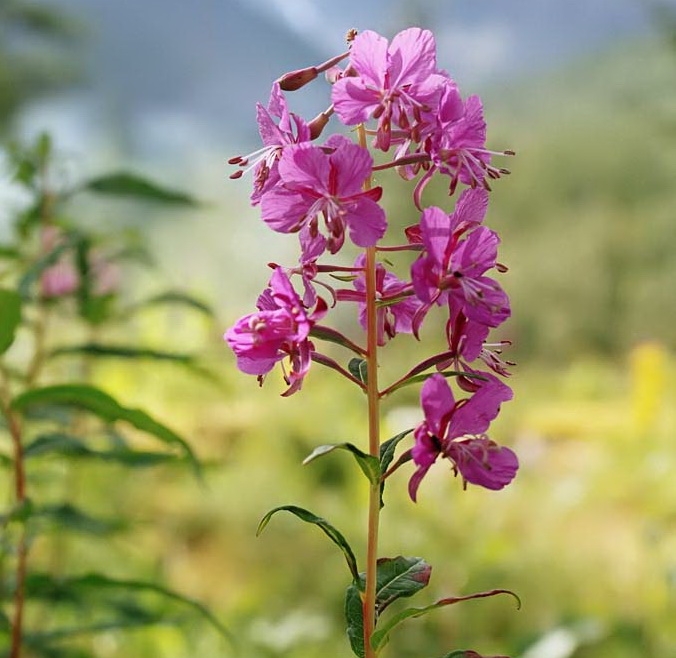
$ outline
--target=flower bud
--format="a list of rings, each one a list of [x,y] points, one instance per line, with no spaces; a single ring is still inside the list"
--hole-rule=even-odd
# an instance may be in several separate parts
[[[286,91],[295,91],[299,89],[316,78],[318,74],[317,67],[314,66],[289,72],[280,77],[277,81],[281,90]]]
[[[310,139],[313,140],[317,138],[321,133],[329,121],[330,115],[324,112],[323,112],[318,115],[308,124],[310,131]]]

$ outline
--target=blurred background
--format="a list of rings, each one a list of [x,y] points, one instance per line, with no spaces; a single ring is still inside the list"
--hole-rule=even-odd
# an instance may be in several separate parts
[[[388,656],[419,658],[462,648],[522,658],[676,658],[676,257],[676,2],[637,0],[382,0],[329,2],[305,0],[51,0],[47,2],[0,0],[0,133],[7,142],[49,131],[71,177],[88,176],[116,167],[138,171],[208,201],[207,206],[181,214],[140,213],[118,205],[82,209],[87,223],[133,227],[144,233],[160,265],[125,282],[131,295],[163,279],[210,300],[219,317],[213,325],[176,312],[153,315],[135,328],[150,346],[156,340],[203,353],[223,383],[216,386],[159,364],[97,366],[99,385],[130,404],[147,407],[186,435],[209,466],[205,488],[175,469],[158,469],[121,487],[112,466],[81,474],[76,490],[91,500],[129,509],[135,528],[112,546],[91,540],[72,551],[74,562],[115,560],[121,573],[133,568],[207,604],[237,636],[244,656],[310,658],[348,654],[341,623],[345,578],[342,558],[321,534],[291,518],[276,518],[260,539],[254,537],[257,521],[268,509],[288,502],[306,507],[336,523],[363,556],[363,504],[366,488],[347,457],[336,455],[301,468],[300,461],[319,443],[364,440],[363,399],[316,366],[302,392],[287,401],[273,376],[260,391],[254,379],[239,374],[219,334],[250,309],[268,277],[267,261],[294,262],[294,243],[266,230],[248,203],[250,180],[229,181],[228,157],[258,149],[254,104],[267,101],[272,80],[287,71],[318,63],[343,50],[346,30],[370,28],[388,36],[413,23],[435,30],[441,66],[457,79],[463,94],[480,93],[486,106],[490,147],[518,152],[508,163],[512,176],[496,182],[487,223],[503,236],[501,259],[510,269],[500,280],[512,298],[513,314],[501,337],[514,342],[507,357],[518,362],[510,382],[516,392],[491,434],[517,451],[523,466],[515,483],[502,493],[463,489],[441,465],[424,481],[417,506],[407,500],[405,469],[393,476],[383,517],[382,555],[421,555],[433,564],[432,583],[416,605],[444,596],[497,587],[514,589],[524,602],[518,613],[507,600],[476,601],[414,620],[394,637]],[[230,648],[204,629],[183,635],[171,627],[140,633],[104,632],[90,644],[98,656],[228,656]],[[387,437],[417,423],[417,392],[411,388],[386,404]],[[291,99],[292,109],[310,118],[325,107],[328,89],[320,80]],[[4,170],[0,182],[0,238],[8,232],[8,210],[20,203]],[[402,227],[417,220],[401,186],[386,201]],[[417,348],[401,336],[395,366],[412,363]],[[426,192],[428,202],[449,206],[442,186]]]

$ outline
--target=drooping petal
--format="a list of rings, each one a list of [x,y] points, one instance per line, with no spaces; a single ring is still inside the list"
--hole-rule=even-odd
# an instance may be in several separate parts
[[[468,435],[476,435],[486,433],[491,421],[497,417],[502,403],[511,399],[513,395],[511,388],[491,374],[483,372],[475,372],[486,380],[477,380],[480,384],[480,388],[463,404],[458,405],[451,419],[448,432],[448,436],[452,438]]]
[[[480,437],[452,443],[447,452],[448,456],[453,460],[465,481],[492,490],[498,490],[503,488],[513,480],[519,468],[518,458],[513,451],[506,447],[501,447],[486,437]]]
[[[264,222],[274,230],[283,233],[297,232],[304,222],[313,202],[302,195],[278,185],[261,196],[261,216]]]
[[[344,220],[348,226],[350,238],[354,244],[360,247],[369,247],[375,245],[385,234],[387,227],[387,222],[384,210],[372,199],[363,196],[349,203],[345,209]]]
[[[443,440],[447,423],[449,418],[453,412],[455,405],[454,397],[451,389],[443,375],[435,373],[425,381],[421,391],[421,402],[425,417],[425,422],[430,432]]]
[[[450,257],[449,251],[451,235],[451,225],[449,217],[442,209],[434,206],[431,206],[424,209],[421,218],[420,227],[423,243],[427,252],[440,267],[443,267]]]

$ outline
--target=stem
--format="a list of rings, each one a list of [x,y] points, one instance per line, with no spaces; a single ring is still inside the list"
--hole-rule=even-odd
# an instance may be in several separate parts
[[[20,658],[21,652],[26,571],[28,550],[25,524],[21,530],[17,551],[16,580],[16,588],[14,594],[10,658]],[[0,402],[1,411],[6,420],[11,438],[14,454],[14,492],[17,505],[22,505],[26,500],[26,479],[20,422],[10,407],[8,387],[3,386]]]
[[[380,450],[379,413],[380,398],[378,388],[377,308],[376,303],[376,246],[366,248],[365,279],[366,285],[367,363],[367,391],[368,413],[369,454],[378,459]],[[371,646],[371,639],[376,625],[376,583],[380,502],[380,483],[370,485],[369,494],[367,549],[365,581],[365,591],[363,601],[364,645],[365,658],[375,658],[376,653]],[[362,124],[358,130],[360,145],[366,147],[366,134]],[[371,185],[369,178],[364,185],[364,189],[369,189]]]

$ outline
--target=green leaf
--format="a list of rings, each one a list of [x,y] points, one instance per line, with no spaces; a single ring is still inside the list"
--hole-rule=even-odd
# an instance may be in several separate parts
[[[365,354],[364,350],[340,332],[332,328],[321,325],[315,325],[311,330],[310,335],[315,338],[340,345],[362,356]]]
[[[360,358],[352,358],[348,364],[348,369],[351,374],[358,380],[362,382],[363,384],[367,384],[367,360]]]
[[[25,586],[27,598],[45,600],[55,603],[66,602],[80,607],[92,604],[110,592],[133,593],[137,594],[145,592],[156,594],[165,599],[184,605],[200,615],[225,637],[232,641],[231,634],[203,604],[156,584],[137,580],[116,579],[97,573],[91,573],[70,577],[56,577],[48,573],[33,573],[27,576]]]
[[[356,558],[350,546],[345,538],[337,529],[324,519],[301,507],[290,505],[275,508],[269,511],[261,520],[256,532],[258,537],[265,528],[274,514],[280,511],[287,511],[293,514],[305,522],[316,525],[339,547],[345,557],[349,569],[354,580],[358,580],[359,575]]]
[[[30,390],[16,397],[12,402],[12,408],[23,413],[36,408],[53,405],[72,407],[92,413],[106,422],[126,421],[137,429],[145,432],[167,444],[179,447],[185,456],[191,462],[198,475],[200,470],[198,461],[187,442],[172,430],[154,419],[143,410],[122,406],[114,398],[97,388],[86,384],[68,384],[64,385],[56,385]]]
[[[155,350],[147,348],[140,348],[132,346],[116,345],[105,345],[97,343],[85,343],[87,344],[58,347],[49,353],[49,357],[55,357],[67,355],[84,355],[98,357],[111,357],[127,359],[144,359],[175,362],[185,365],[191,365],[194,361],[194,356],[183,353],[174,353]]]
[[[414,430],[411,428],[400,433],[388,440],[382,443],[380,447],[380,465],[381,477],[386,473],[389,466],[393,460],[398,443]],[[383,497],[385,484],[385,480],[381,481],[380,496],[380,504],[381,508],[384,507],[384,502]]]
[[[110,450],[95,450],[89,447],[80,439],[61,433],[53,433],[39,436],[24,449],[24,458],[28,459],[48,455],[61,455],[73,458],[87,458],[96,459],[106,462],[118,463],[132,468],[143,468],[169,462],[175,462],[180,458],[172,453],[161,453],[149,451],[136,451],[123,446],[118,446]]]
[[[192,354],[168,352],[146,348],[140,348],[132,346],[116,345],[105,345],[97,343],[87,343],[82,345],[66,346],[55,349],[48,354],[49,358],[72,355],[83,355],[100,358],[113,358],[137,360],[143,360],[162,361],[179,365],[196,375],[213,382],[218,382],[218,376],[197,362]]]
[[[446,378],[457,377],[461,377],[473,378],[479,380],[486,380],[486,377],[480,374],[461,371],[448,370],[439,372],[438,371],[417,375],[404,380],[392,386],[387,389],[387,394],[409,385],[425,381],[434,374],[440,374]]]
[[[391,603],[400,598],[410,597],[428,585],[432,567],[423,558],[398,556],[394,558],[380,558],[377,563],[377,576],[376,609],[378,614],[382,613]]]
[[[132,306],[128,312],[134,312],[145,308],[162,305],[180,305],[185,306],[202,313],[209,317],[214,317],[214,312],[210,306],[195,297],[183,292],[177,291],[166,291],[166,292],[153,296]]]
[[[159,185],[139,175],[127,172],[118,172],[90,180],[84,184],[83,189],[101,194],[124,197],[167,204],[194,207],[199,205],[198,201],[193,197],[183,192],[170,189]]]
[[[38,507],[33,508],[32,519],[43,519],[56,524],[59,530],[70,530],[93,535],[104,536],[120,530],[124,527],[124,523],[119,520],[101,520],[85,513],[70,504],[63,504]]]
[[[21,322],[21,299],[18,293],[8,290],[0,289],[0,355],[4,354],[12,344],[15,337],[15,333]]]
[[[520,600],[517,595],[509,590],[499,589],[489,591],[481,592],[465,596],[444,598],[428,606],[413,608],[408,608],[402,611],[391,618],[371,636],[371,646],[376,651],[388,641],[390,632],[398,625],[409,618],[419,617],[439,608],[454,604],[462,601],[495,596],[501,594],[508,594],[512,596],[516,599],[518,608],[520,608]]]
[[[0,526],[4,527],[7,523],[14,522],[24,523],[34,514],[34,505],[30,499],[26,498],[15,505],[5,514],[0,515]]]
[[[432,567],[421,558],[415,557],[408,558],[399,556],[394,558],[382,558],[377,561],[376,586],[376,614],[378,617],[394,600],[411,596],[428,584]],[[345,613],[348,637],[353,652],[360,658],[364,658],[363,623],[363,602],[362,598],[365,587],[365,574],[361,573],[358,580],[347,588],[345,603]]]
[[[357,463],[371,484],[376,484],[380,481],[381,474],[379,461],[377,458],[362,451],[351,443],[341,443],[339,444],[330,444],[319,446],[313,450],[309,456],[304,459],[303,464],[307,464],[319,457],[339,449],[348,451],[353,455]]]
[[[360,658],[364,658],[365,654],[364,645],[363,612],[363,605],[362,594],[359,587],[353,583],[347,587],[345,602],[345,615],[348,639],[353,653]]]
[[[0,244],[0,259],[13,260],[18,260],[20,257],[20,253],[18,249],[14,247],[8,245]]]

